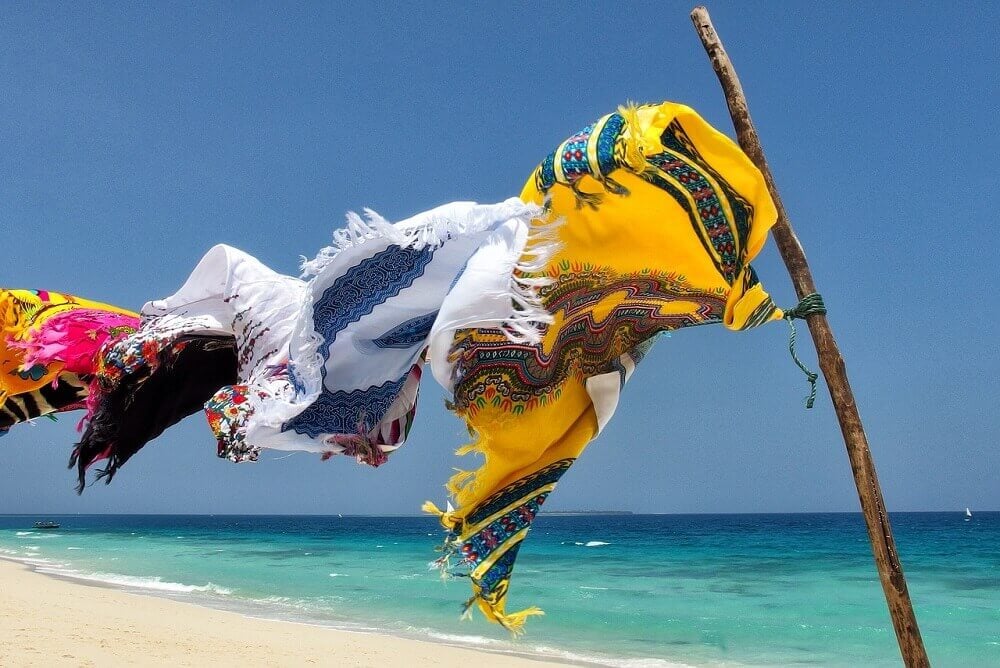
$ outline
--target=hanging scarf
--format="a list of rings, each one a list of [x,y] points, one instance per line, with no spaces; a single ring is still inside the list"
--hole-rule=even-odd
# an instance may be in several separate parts
[[[327,458],[340,453],[377,467],[405,441],[414,417],[427,337],[443,300],[471,255],[486,247],[503,247],[516,258],[528,241],[528,228],[543,209],[515,198],[499,204],[450,203],[392,225],[369,210],[366,219],[350,214],[347,228],[335,234],[334,244],[303,265],[308,282],[280,275],[241,251],[220,244],[209,251],[175,295],[143,305],[141,329],[104,350],[87,417],[88,426],[70,464],[78,466],[81,488],[86,470],[100,459],[110,462],[98,475],[109,481],[117,470],[149,440],[202,404],[217,442],[217,455],[233,462],[256,462],[262,448],[310,451]],[[493,298],[506,304],[505,328],[530,331],[525,322],[547,319],[533,290],[514,279],[508,267]]]
[[[5,430],[14,424],[42,416],[83,407],[87,394],[87,379],[93,372],[99,349],[109,340],[126,335],[138,326],[138,316],[126,310],[64,294],[39,290],[0,290],[0,430]]]
[[[430,359],[435,377],[454,394],[454,409],[477,439],[458,453],[476,452],[486,460],[478,470],[458,472],[447,485],[457,507],[444,513],[428,502],[424,509],[438,514],[448,532],[441,566],[461,566],[472,582],[473,595],[465,609],[477,606],[488,618],[517,633],[537,608],[507,613],[506,598],[516,556],[536,514],[558,481],[613,414],[622,388],[658,332],[718,322],[736,331],[782,317],[748,263],[760,250],[777,215],[760,173],[730,139],[713,129],[689,107],[671,103],[619,109],[567,139],[539,165],[521,193],[524,201],[546,203],[550,222],[556,224],[561,249],[551,258],[527,253],[517,271],[522,281],[537,284],[551,323],[541,329],[538,342],[513,342],[494,325],[497,306],[477,296],[490,285],[493,257],[475,256],[443,306],[439,322],[456,313],[461,326],[435,328],[431,336]]]

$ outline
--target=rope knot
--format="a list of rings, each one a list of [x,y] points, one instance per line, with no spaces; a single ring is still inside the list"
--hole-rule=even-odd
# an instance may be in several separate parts
[[[816,314],[825,315],[827,311],[822,296],[818,293],[814,292],[804,296],[796,306],[790,309],[784,311],[784,318],[789,320],[797,318],[804,319],[808,316]]]
[[[806,376],[810,386],[810,392],[806,400],[806,408],[811,409],[814,405],[816,394],[816,382],[819,375],[807,368],[797,356],[795,351],[796,331],[793,320],[797,318],[802,320],[811,315],[825,315],[827,311],[821,295],[814,292],[803,297],[795,307],[784,311],[784,318],[788,321],[790,329],[789,350],[793,360]]]

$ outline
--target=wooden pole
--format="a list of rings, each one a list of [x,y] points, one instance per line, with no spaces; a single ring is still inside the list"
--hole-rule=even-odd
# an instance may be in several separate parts
[[[929,661],[924,648],[892,534],[890,524],[864,430],[847,376],[845,365],[825,315],[813,314],[806,319],[844,438],[875,560],[904,663],[912,667],[929,667]],[[762,173],[777,209],[778,217],[772,232],[782,258],[790,274],[799,299],[817,291],[802,247],[790,225],[751,118],[741,84],[705,7],[696,7],[690,15],[723,89],[741,147]]]

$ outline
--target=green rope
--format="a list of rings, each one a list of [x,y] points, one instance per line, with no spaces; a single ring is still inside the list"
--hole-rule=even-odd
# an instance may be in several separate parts
[[[793,320],[797,318],[803,319],[810,315],[818,314],[822,315],[827,313],[822,297],[817,293],[812,293],[802,298],[796,306],[784,311],[784,318],[788,321],[790,328],[789,350],[794,362],[805,374],[810,385],[810,392],[806,400],[806,408],[811,409],[814,405],[816,394],[816,382],[819,375],[808,369],[795,353],[796,331]]]

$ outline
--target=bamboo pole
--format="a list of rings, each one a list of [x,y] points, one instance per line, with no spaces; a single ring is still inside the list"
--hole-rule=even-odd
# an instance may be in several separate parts
[[[899,559],[866,436],[846,373],[846,367],[825,315],[813,314],[806,319],[844,438],[875,560],[904,663],[912,667],[924,667],[929,665]],[[779,252],[790,274],[799,299],[817,291],[802,247],[790,225],[751,118],[741,84],[705,7],[695,7],[690,16],[723,89],[741,147],[763,174],[778,212],[777,221],[772,230]]]

